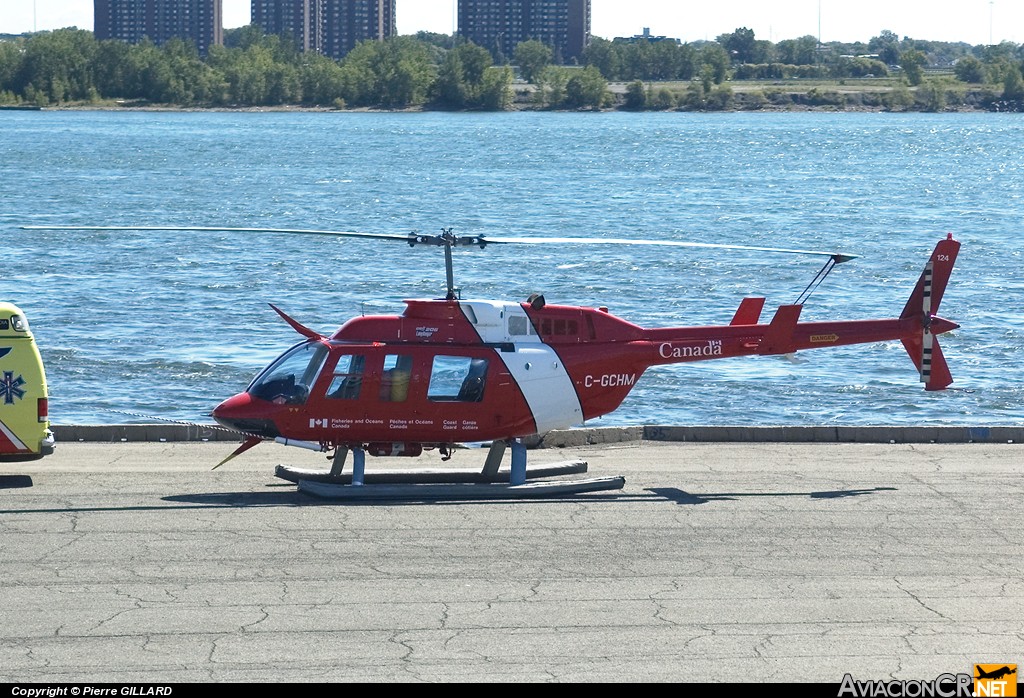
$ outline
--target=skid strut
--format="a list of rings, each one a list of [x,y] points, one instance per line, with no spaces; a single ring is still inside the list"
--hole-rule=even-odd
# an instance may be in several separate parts
[[[339,485],[412,484],[470,484],[523,485],[530,480],[587,473],[588,463],[582,460],[565,461],[527,468],[527,449],[520,439],[510,441],[500,440],[492,442],[481,470],[447,468],[431,469],[391,469],[373,472],[365,472],[365,448],[353,446],[338,446],[331,461],[330,470],[318,470],[297,468],[285,465],[278,465],[275,470],[275,476],[293,482],[308,481]],[[511,450],[511,467],[502,468],[502,462],[507,450]],[[346,473],[346,467],[350,452],[352,465]]]

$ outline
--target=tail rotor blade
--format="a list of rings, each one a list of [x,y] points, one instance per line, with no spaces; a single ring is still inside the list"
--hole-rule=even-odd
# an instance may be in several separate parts
[[[930,260],[925,266],[922,275],[922,321],[923,325],[921,361],[920,368],[920,381],[927,384],[931,381],[932,362],[934,347],[934,336],[931,330],[932,308],[932,285],[934,262]]]

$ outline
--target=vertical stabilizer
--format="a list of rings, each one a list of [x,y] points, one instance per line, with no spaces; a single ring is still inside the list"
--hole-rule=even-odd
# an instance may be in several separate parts
[[[923,312],[927,312],[932,315],[937,314],[961,244],[949,234],[945,240],[941,240],[936,246],[917,283],[901,315],[901,319],[915,316]]]
[[[901,315],[901,320],[919,319],[922,331],[911,339],[904,339],[903,344],[919,372],[921,381],[929,391],[944,389],[953,382],[951,374],[935,335],[956,327],[947,321],[935,319],[961,244],[954,240],[951,234],[946,239],[940,241],[926,264],[912,293]]]

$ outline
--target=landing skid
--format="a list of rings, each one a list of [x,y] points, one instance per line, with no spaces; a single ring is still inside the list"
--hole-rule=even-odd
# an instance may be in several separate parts
[[[462,483],[440,484],[407,484],[397,485],[381,484],[363,487],[302,480],[298,484],[298,490],[314,496],[329,499],[367,500],[482,500],[519,499],[537,497],[573,495],[586,492],[622,489],[625,481],[623,477],[613,477],[564,481],[539,481],[516,485],[502,483],[484,484]]]
[[[497,440],[491,445],[482,471],[465,469],[405,470],[365,473],[365,454],[362,449],[353,449],[353,466],[350,472],[343,472],[349,449],[338,447],[330,471],[303,469],[279,464],[275,470],[275,476],[298,484],[299,490],[322,498],[363,500],[380,499],[515,499],[617,489],[624,487],[624,477],[565,480],[537,480],[543,478],[586,473],[589,464],[581,460],[566,461],[530,468],[526,467],[526,448],[520,441],[512,441],[512,467],[503,470],[499,465],[509,443]]]

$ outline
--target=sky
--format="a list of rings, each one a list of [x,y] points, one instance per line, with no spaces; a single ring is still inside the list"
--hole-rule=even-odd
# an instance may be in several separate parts
[[[950,0],[941,4],[933,0],[784,0],[773,2],[762,0],[673,1],[669,0],[592,0],[592,35],[607,38],[640,34],[646,26],[653,35],[665,35],[687,42],[712,39],[741,27],[753,29],[756,38],[776,42],[806,35],[819,36],[822,41],[867,41],[886,29],[902,37],[940,41],[962,41],[972,45],[1005,42],[1024,43],[1024,4],[1019,0]],[[72,26],[93,29],[93,0],[0,0],[0,32],[13,34]],[[456,0],[397,0],[397,27],[400,34],[411,34],[421,30],[450,34],[454,30]],[[225,29],[249,24],[250,0],[223,0]]]

